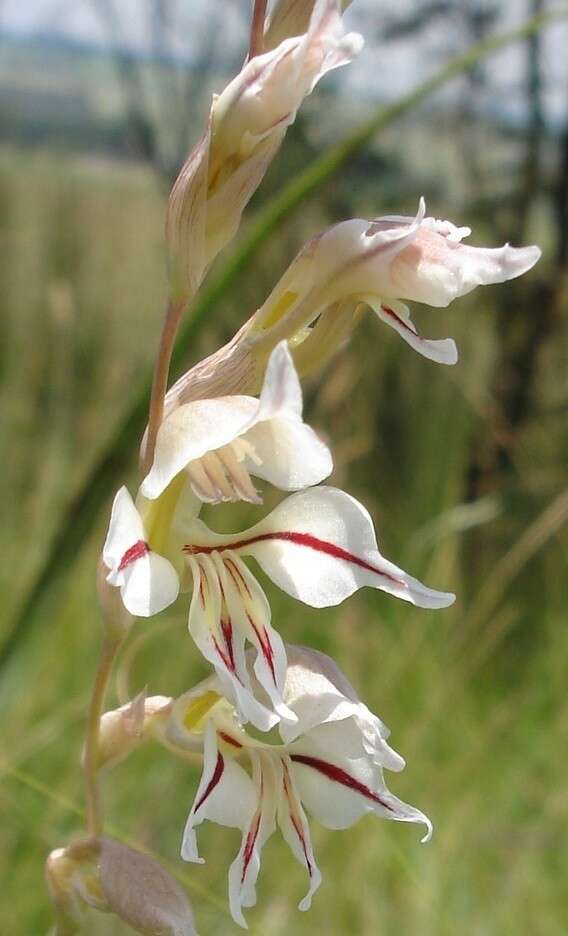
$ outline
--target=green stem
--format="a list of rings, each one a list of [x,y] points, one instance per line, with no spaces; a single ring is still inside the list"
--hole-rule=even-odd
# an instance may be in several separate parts
[[[86,811],[86,824],[88,835],[96,837],[103,833],[104,819],[100,801],[98,777],[98,755],[100,722],[103,711],[104,699],[115,658],[122,643],[122,637],[105,635],[97,669],[89,707],[84,752],[84,768]]]

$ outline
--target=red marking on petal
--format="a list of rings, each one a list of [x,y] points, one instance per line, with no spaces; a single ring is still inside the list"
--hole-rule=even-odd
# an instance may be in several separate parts
[[[391,308],[383,305],[381,308],[384,313],[390,318],[394,320],[396,323],[409,332],[415,337],[420,340],[424,340],[422,338],[411,325],[407,322],[401,317]]]
[[[233,641],[233,630],[231,621],[228,617],[227,619],[221,619],[221,628],[231,665],[231,668],[234,672],[235,668],[234,650]]]
[[[270,670],[275,685],[277,684],[274,661],[274,652],[267,632],[265,628],[259,629],[251,615],[247,611],[247,617],[257,637],[261,650]]]
[[[243,853],[243,866],[241,878],[241,886],[244,882],[247,871],[253,854],[259,831],[261,818],[260,808],[255,815],[253,822],[248,832]]]
[[[274,531],[274,532],[262,534],[235,542],[230,544],[230,548],[234,550],[242,549],[260,542],[274,540],[285,541],[323,553],[340,560],[345,561],[378,575],[403,588],[409,588],[405,582],[393,576],[370,563],[335,544],[318,538],[311,534],[293,531]],[[210,553],[217,547],[188,544],[183,546],[183,551],[190,554]]]
[[[292,798],[293,794],[288,769],[284,761],[282,761],[283,773],[283,783],[285,792],[289,807],[289,814],[291,822],[301,844],[305,859],[307,870],[311,878],[312,876],[313,868],[308,854],[307,845],[299,817],[297,815],[294,802]]]
[[[394,808],[385,801],[377,794],[364,784],[341,768],[324,760],[307,755],[297,754],[290,755],[292,761],[303,764],[316,770],[332,781],[340,784],[354,791],[380,805],[385,809],[391,812],[395,812]]]
[[[218,752],[215,768],[212,776],[205,790],[199,800],[195,805],[193,809],[194,816],[218,784],[224,771],[224,759],[221,753]]]
[[[239,749],[243,747],[243,745],[229,734],[223,731],[219,731],[218,736],[227,743]]]
[[[241,571],[233,560],[229,556],[224,556],[223,559],[226,567],[238,590],[244,591],[250,599],[252,596],[250,589],[246,580]]]
[[[138,559],[146,555],[150,552],[150,548],[147,542],[142,540],[139,540],[125,552],[121,559],[118,569],[118,571],[123,571],[125,568]]]
[[[200,568],[199,573],[199,596],[201,605],[204,611],[206,604],[206,593],[205,595],[207,585],[205,576],[202,570]]]

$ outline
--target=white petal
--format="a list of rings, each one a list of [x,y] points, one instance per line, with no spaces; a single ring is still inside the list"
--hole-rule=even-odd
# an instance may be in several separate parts
[[[206,453],[222,447],[235,439],[249,427],[257,412],[258,402],[254,397],[232,396],[208,400],[197,400],[178,407],[161,424],[157,437],[154,462],[140,489],[144,496],[153,499],[157,498],[180,471],[190,462],[200,458]]]
[[[528,271],[537,261],[541,254],[539,247],[513,248],[508,244],[500,248],[480,248],[461,243],[455,236],[441,233],[430,223],[432,219],[425,220],[413,244],[395,257],[388,271],[390,282],[383,282],[382,295],[412,300],[439,307],[446,307],[455,299],[472,291],[476,286],[503,282],[519,276]]]
[[[263,722],[259,723],[257,714],[239,706],[243,715],[261,730],[268,730],[276,723],[273,712],[280,719],[292,724],[296,722],[296,716],[284,703],[282,696],[285,682],[287,661],[283,642],[278,632],[273,629],[270,623],[271,615],[270,606],[264,592],[244,563],[236,554],[226,552],[221,556],[227,573],[223,580],[224,592],[231,619],[238,630],[245,635],[257,651],[253,669],[257,680],[269,699],[273,710],[269,725],[265,725],[266,713]],[[248,680],[246,684],[249,695],[254,698],[252,689]]]
[[[270,421],[258,423],[247,434],[247,439],[252,445],[260,463],[247,461],[247,467],[250,473],[265,480],[282,491],[298,490],[317,484],[329,476],[334,467],[330,451],[313,430],[299,419],[289,419],[281,417],[273,417]]]
[[[175,601],[179,592],[179,578],[173,566],[168,560],[150,550],[147,554],[137,559],[125,568],[123,574],[124,581],[121,587],[121,594],[123,602],[126,608],[132,615],[140,617],[149,617],[165,609]]]
[[[189,630],[199,649],[206,659],[213,665],[226,693],[239,711],[244,721],[249,721],[262,731],[268,731],[278,722],[278,715],[254,697],[244,655],[244,644],[250,629],[243,621],[246,614],[239,605],[239,599],[234,600],[230,579],[227,575],[219,556],[215,554],[189,560],[194,579],[194,585],[189,617]]]
[[[256,902],[255,886],[260,868],[260,860],[262,848],[275,829],[276,793],[276,778],[274,765],[270,756],[261,755],[251,752],[251,760],[253,764],[253,777],[257,791],[257,807],[244,832],[240,850],[229,871],[229,898],[231,913],[236,923],[247,929],[247,924],[242,912],[242,907],[253,906]]]
[[[368,757],[353,756],[358,748],[356,744],[349,750],[330,749],[329,741],[342,723],[325,726],[316,733],[295,743],[289,750],[298,791],[308,811],[325,827],[333,829],[347,828],[352,825],[365,813],[373,812],[381,817],[399,821],[424,823],[428,829],[423,841],[430,839],[432,828],[430,821],[423,813],[392,795],[385,785],[381,769]]]
[[[146,539],[143,523],[127,488],[123,486],[118,491],[113,502],[109,527],[103,550],[103,561],[108,568],[116,572],[125,553],[137,542]]]
[[[341,745],[345,745],[345,732],[354,733],[363,751],[370,755],[375,763],[398,772],[404,767],[404,759],[386,743],[390,730],[358,698],[354,689],[332,659],[324,654],[309,648],[286,644],[288,663],[284,696],[284,700],[297,716],[297,724],[281,722],[279,729],[283,742],[289,743],[323,725],[334,722],[341,722],[339,729]]]
[[[203,774],[184,830],[181,854],[185,861],[203,862],[199,857],[194,828],[207,819],[224,826],[243,830],[247,827],[256,808],[257,796],[255,786],[247,774],[233,759],[222,754],[218,748],[214,724],[210,720],[205,738]]]
[[[426,358],[441,364],[452,365],[457,364],[458,354],[455,342],[451,338],[436,340],[423,338],[417,331],[410,317],[408,307],[396,300],[381,301],[373,296],[366,296],[361,299],[374,309],[381,320],[393,328],[413,349]]]
[[[302,422],[302,395],[300,383],[286,341],[281,341],[271,354],[266,371],[255,424],[247,432],[247,440],[254,448],[255,460],[246,460],[249,472],[283,490],[296,490],[319,483],[332,472],[333,464],[329,450],[312,429]]]
[[[314,607],[324,607],[338,604],[362,586],[368,585],[385,591],[421,607],[437,608],[447,606],[455,600],[454,595],[429,589],[395,565],[382,557],[378,549],[371,519],[366,509],[353,498],[338,489],[323,486],[290,496],[262,521],[244,533],[226,537],[210,534],[211,539],[224,541],[245,554],[253,556],[274,582],[286,592]]]
[[[302,395],[300,383],[286,341],[280,341],[269,357],[259,401],[258,420],[265,420],[277,415],[292,417],[302,417]]]
[[[454,266],[456,279],[457,296],[462,296],[474,289],[476,286],[500,283],[519,277],[532,268],[540,258],[541,252],[537,246],[530,246],[523,248],[514,248],[507,244],[499,248],[480,248],[460,244],[455,250]]]
[[[281,770],[282,784],[278,801],[278,823],[283,836],[298,861],[305,866],[308,873],[310,882],[308,892],[299,905],[300,911],[306,911],[310,908],[313,895],[319,887],[321,882],[321,874],[315,861],[309,827],[294,780],[293,766],[289,758],[285,757],[281,761]]]

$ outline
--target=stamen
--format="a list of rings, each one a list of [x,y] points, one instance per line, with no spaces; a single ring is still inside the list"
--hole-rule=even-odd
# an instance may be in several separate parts
[[[218,450],[217,454],[224,467],[228,480],[238,498],[251,503],[262,504],[262,499],[258,494],[251,480],[250,475],[243,463],[246,454],[241,447],[236,447],[234,442]]]
[[[261,461],[255,453],[252,444],[238,437],[230,443],[191,462],[186,468],[192,489],[198,498],[204,502],[211,503],[242,500],[256,504],[261,504],[262,500],[252,483],[250,475],[244,463],[246,459],[258,465]]]

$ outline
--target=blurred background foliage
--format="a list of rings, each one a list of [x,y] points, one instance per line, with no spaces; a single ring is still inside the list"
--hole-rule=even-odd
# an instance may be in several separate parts
[[[540,242],[545,252],[540,265],[521,282],[477,292],[446,310],[415,309],[424,334],[456,337],[462,356],[456,368],[435,367],[368,315],[333,364],[305,386],[307,417],[331,443],[336,461],[332,481],[364,502],[374,516],[384,552],[430,585],[458,593],[457,605],[447,612],[426,613],[368,591],[325,613],[301,607],[266,583],[276,623],[287,639],[311,644],[335,656],[367,703],[392,727],[392,743],[408,760],[406,773],[389,779],[394,792],[429,813],[437,828],[431,845],[419,847],[415,829],[368,818],[344,833],[311,828],[324,883],[306,917],[295,910],[304,888],[303,873],[277,836],[265,848],[257,908],[249,913],[251,932],[432,936],[565,935],[567,928],[566,764],[568,648],[566,579],[568,500],[566,488],[568,187],[567,65],[539,33],[518,47],[514,73],[480,65],[384,133],[279,227],[257,253],[253,266],[209,313],[186,356],[188,365],[223,343],[263,300],[305,239],[327,223],[349,216],[413,212],[422,193],[432,214],[472,225],[476,244]],[[247,2],[216,0],[201,21],[197,58],[171,57],[168,44],[179,3],[136,0],[147,19],[151,48],[142,55],[127,45],[113,0],[92,3],[104,40],[90,44],[49,29],[49,3],[36,1],[40,29],[0,35],[2,145],[0,149],[1,344],[3,513],[0,576],[5,636],[25,601],[69,500],[107,445],[155,351],[165,295],[163,221],[167,190],[188,146],[198,138],[212,88],[219,89],[242,60],[242,46],[223,42],[223,16],[230,14],[246,33]],[[1,878],[0,933],[31,936],[48,932],[51,917],[42,878],[45,854],[80,830],[81,780],[79,761],[86,707],[100,639],[93,570],[109,513],[104,512],[56,589],[48,590],[2,668],[0,682],[3,740],[0,756]],[[201,836],[205,866],[183,866],[178,856],[181,831],[198,781],[198,769],[150,746],[116,769],[106,783],[107,814],[117,834],[160,853],[181,875],[194,901],[201,936],[236,932],[225,903],[227,868],[239,844],[235,832],[204,826]],[[351,20],[371,39],[367,70],[380,69],[382,51],[411,55],[427,46],[431,66],[499,29],[510,4],[481,0],[412,0],[396,5],[355,2]],[[148,684],[152,693],[181,692],[208,672],[186,636],[183,604],[149,623],[139,622],[119,664],[111,705]],[[344,72],[309,99],[249,211],[249,218],[301,169],[377,107],[371,95],[341,89]],[[241,504],[211,519],[229,530],[255,521],[255,509]],[[118,936],[127,930],[114,920],[93,918],[88,932]],[[512,6],[519,14],[545,11],[544,0]],[[556,94],[553,118],[546,107],[552,80]],[[128,481],[136,486],[136,452]]]

